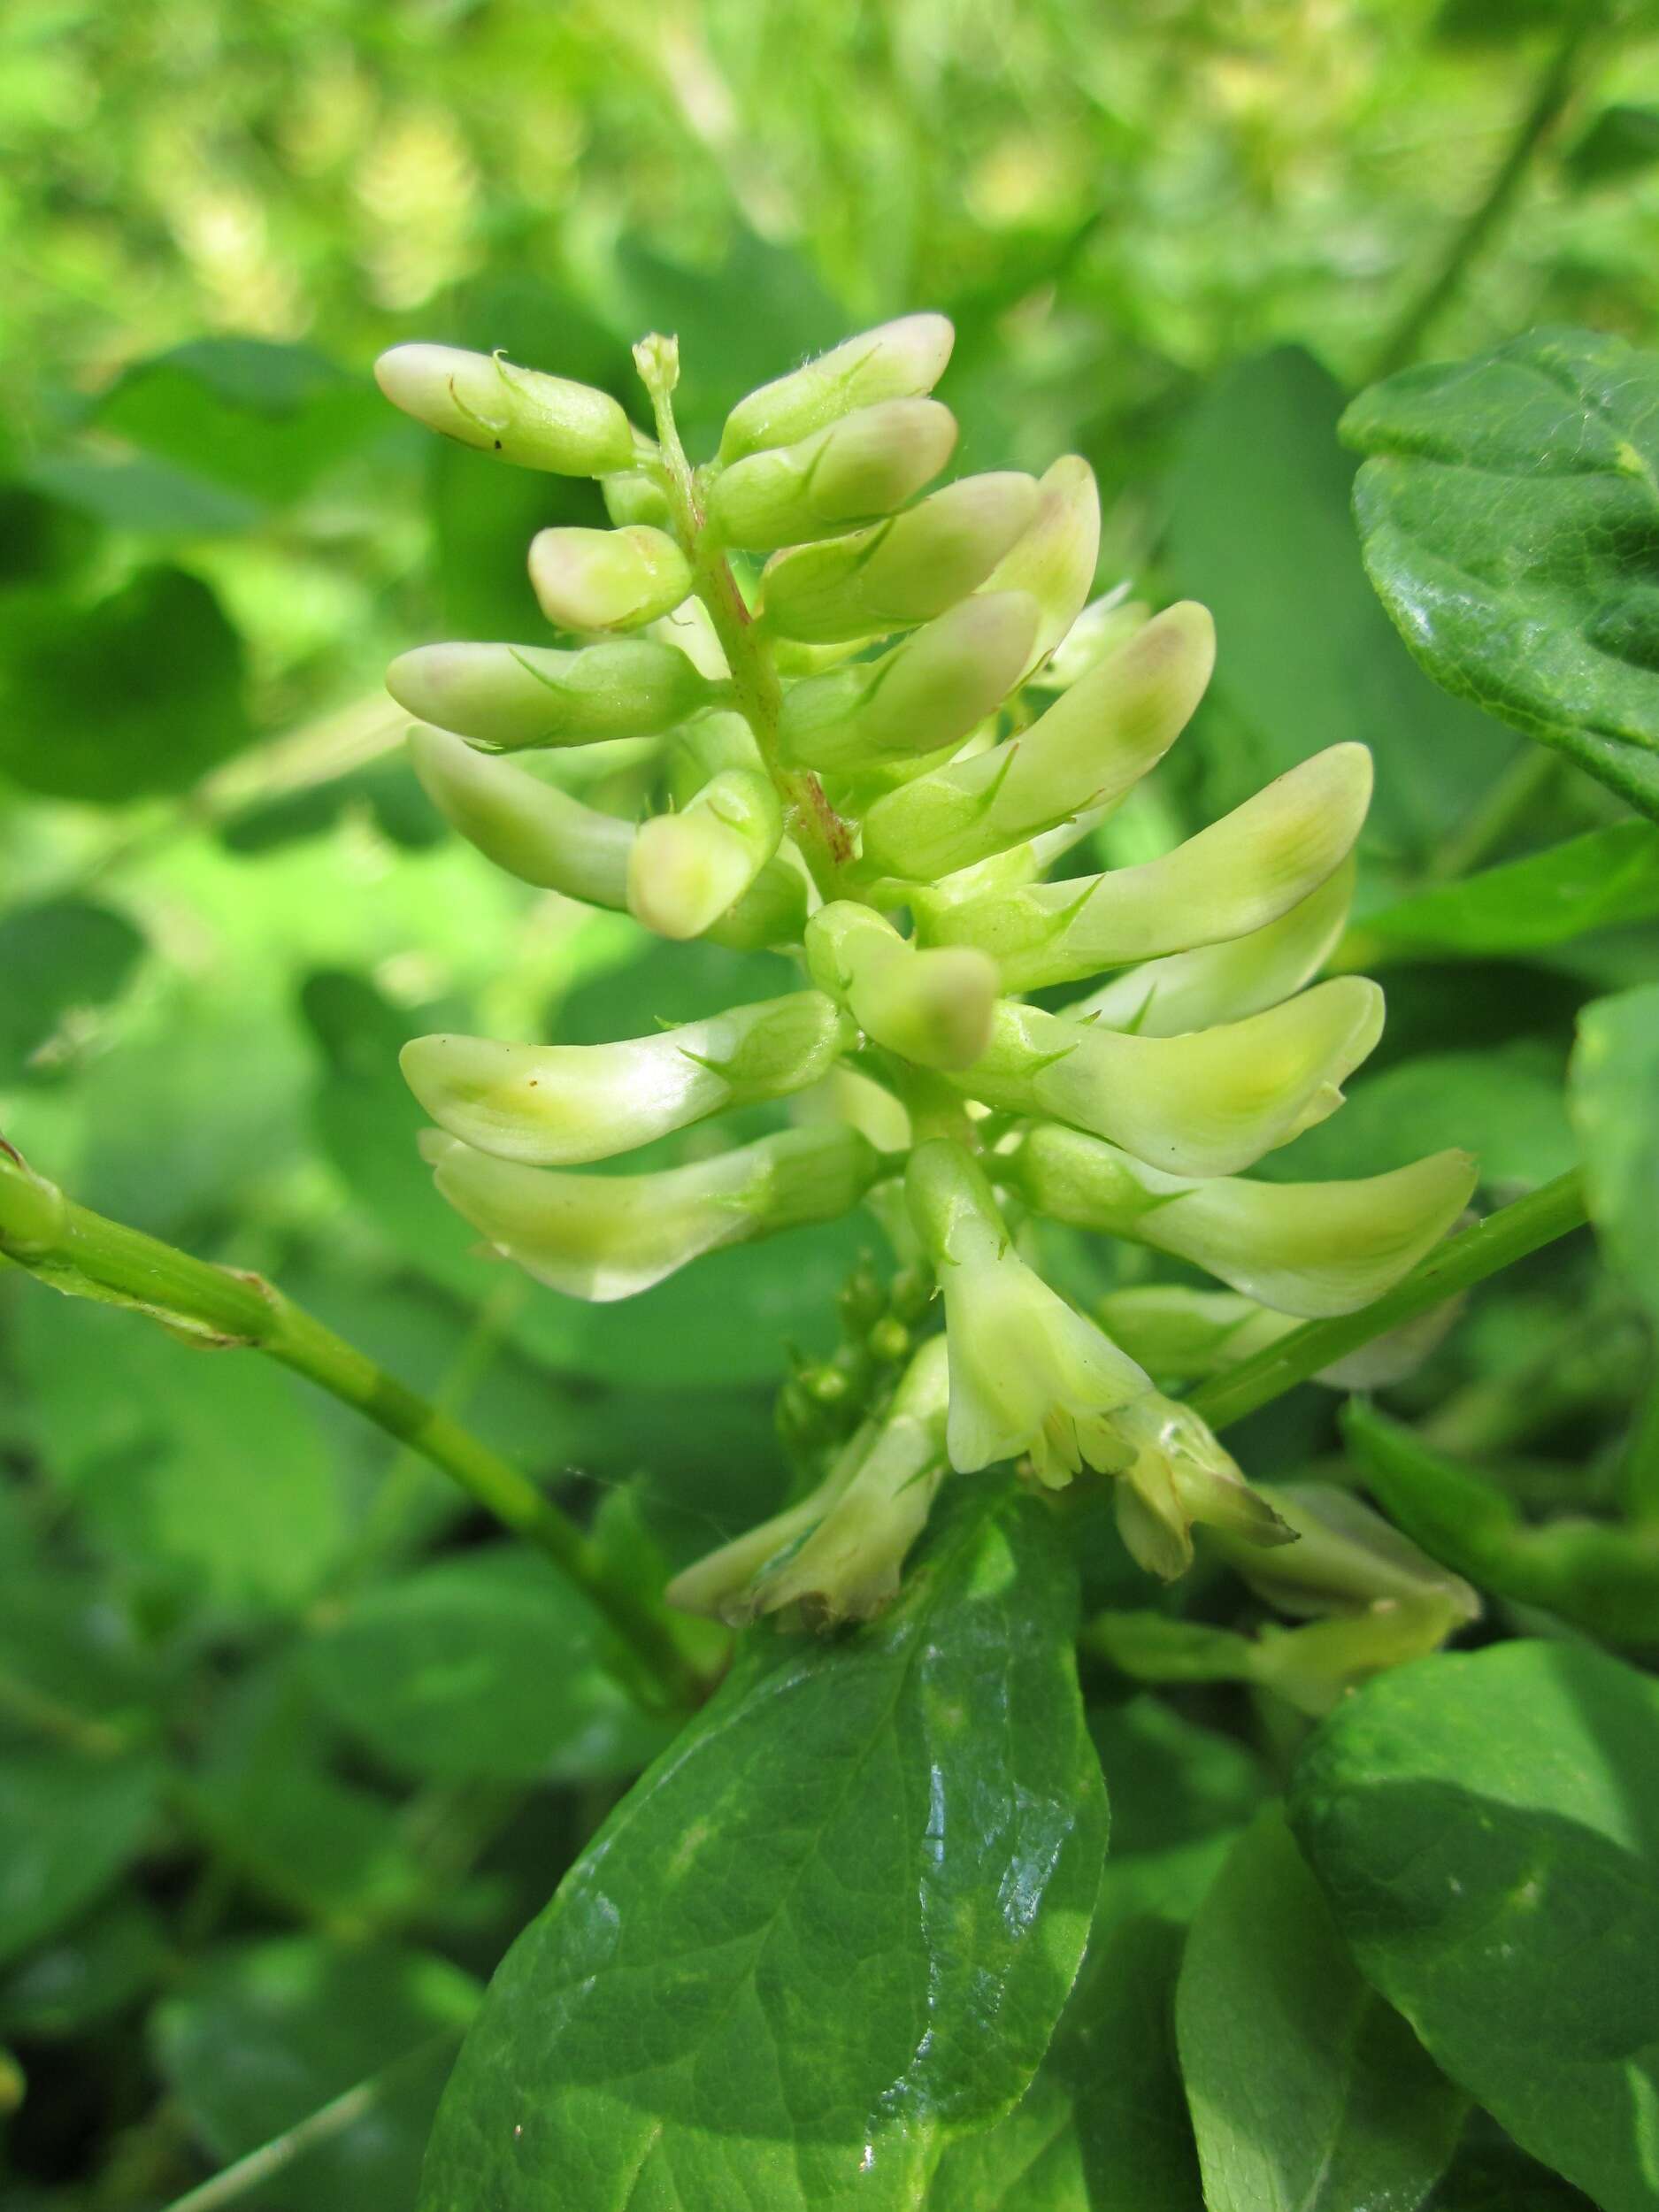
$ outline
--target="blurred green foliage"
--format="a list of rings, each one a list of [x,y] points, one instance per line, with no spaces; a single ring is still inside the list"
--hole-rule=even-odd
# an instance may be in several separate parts
[[[626,346],[644,328],[678,329],[690,369],[681,420],[702,449],[738,394],[850,328],[922,304],[954,316],[961,467],[1038,466],[1070,447],[1096,466],[1108,505],[1102,585],[1206,600],[1221,634],[1217,684],[1185,744],[1099,834],[1092,865],[1147,858],[1324,745],[1360,737],[1379,764],[1353,949],[1390,987],[1388,1037],[1346,1112],[1267,1167],[1297,1176],[1368,1172],[1447,1143],[1480,1151],[1488,1203],[1557,1174],[1578,1156],[1564,1087],[1578,1009],[1597,999],[1571,1111],[1628,1131],[1653,1110],[1654,839],[1602,786],[1430,684],[1365,582],[1336,423],[1352,390],[1399,357],[1469,353],[1537,322],[1581,322],[1651,348],[1659,331],[1659,26],[1650,7],[1481,0],[305,0],[268,10],[214,0],[13,0],[0,27],[0,1129],[83,1202],[227,1263],[262,1269],[565,1496],[611,1555],[657,1578],[772,1509],[787,1480],[771,1407],[788,1353],[828,1354],[856,1232],[733,1251],[624,1307],[573,1307],[494,1270],[429,1190],[396,1048],[434,1027],[574,1041],[632,1033],[775,987],[711,947],[666,962],[635,926],[517,887],[443,833],[402,762],[382,664],[429,637],[540,635],[522,549],[542,523],[601,519],[591,486],[510,473],[401,424],[367,380],[374,351],[411,335],[495,347],[634,397]],[[383,2086],[250,2204],[406,2206],[435,2090],[485,1975],[657,1740],[597,1675],[586,1618],[534,1602],[537,1563],[491,1553],[439,1477],[279,1371],[58,1300],[5,1272],[0,1312],[0,1839],[30,1838],[0,1873],[0,2029],[29,2082],[0,2172],[4,2212],[151,2208],[366,2079]],[[1595,1206],[1622,1275],[1578,1241],[1506,1277],[1391,1403],[1439,1448],[1481,1456],[1527,1509],[1625,1496],[1659,1511],[1659,1392],[1624,1440],[1651,1359],[1653,1148],[1630,1139],[1603,1159]],[[1240,1432],[1246,1468],[1279,1476],[1340,1451],[1330,1399],[1304,1392]],[[1156,1264],[1070,1241],[1055,1263],[1087,1295]],[[620,811],[641,796],[624,747],[575,764]],[[1166,1861],[1188,1912],[1186,1833],[1146,1839],[1152,1896]],[[1470,872],[1508,862],[1544,873],[1458,891]],[[1110,1688],[1094,1711],[1103,1742],[1125,1726]],[[1088,1563],[1101,1602],[1121,1561]]]

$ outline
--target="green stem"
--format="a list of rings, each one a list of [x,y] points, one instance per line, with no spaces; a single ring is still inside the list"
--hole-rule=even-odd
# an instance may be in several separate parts
[[[697,1694],[686,1662],[662,1617],[632,1588],[616,1580],[588,1536],[521,1471],[439,1408],[411,1390],[263,1279],[202,1262],[150,1236],[79,1206],[29,1171],[0,1140],[0,1252],[65,1293],[138,1307],[201,1345],[258,1349],[355,1409],[446,1473],[504,1525],[538,1547],[594,1604],[614,1633],[609,1663],[633,1693],[652,1706],[694,1704]]]
[[[1383,344],[1365,381],[1379,380],[1410,363],[1487,240],[1507,213],[1534,156],[1559,122],[1575,91],[1578,61],[1601,20],[1602,8],[1591,0],[1571,20],[1534,87],[1532,96],[1517,124],[1509,143],[1483,196],[1454,235],[1438,269],[1407,308]]]
[[[1356,1313],[1310,1322],[1263,1351],[1200,1386],[1187,1401],[1215,1430],[1225,1428],[1364,1346],[1586,1223],[1581,1179],[1576,1171],[1562,1176],[1443,1243],[1387,1294]]]
[[[853,857],[851,834],[830,805],[816,774],[792,769],[783,761],[778,736],[783,696],[777,673],[755,634],[754,624],[725,554],[707,526],[695,478],[675,425],[671,396],[678,380],[678,350],[673,340],[650,336],[634,349],[655,411],[664,484],[675,530],[691,562],[697,595],[707,609],[727,663],[737,703],[753,733],[765,767],[784,805],[787,825],[826,901],[843,895],[842,873]]]
[[[1440,843],[1429,858],[1425,872],[1430,880],[1438,883],[1457,880],[1482,865],[1553,782],[1562,764],[1562,757],[1529,741],[1492,787]]]

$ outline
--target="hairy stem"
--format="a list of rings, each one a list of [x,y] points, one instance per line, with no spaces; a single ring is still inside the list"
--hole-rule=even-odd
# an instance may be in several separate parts
[[[263,1279],[204,1262],[76,1204],[32,1174],[0,1140],[0,1253],[65,1294],[135,1306],[201,1346],[260,1350],[356,1409],[444,1472],[506,1526],[536,1546],[595,1606],[612,1632],[606,1663],[635,1696],[654,1708],[695,1704],[697,1686],[661,1614],[612,1573],[585,1532],[539,1490],[527,1476],[438,1407],[410,1389]]]
[[[1356,1313],[1309,1322],[1275,1344],[1200,1386],[1187,1401],[1214,1429],[1223,1429],[1381,1336],[1584,1225],[1587,1219],[1580,1177],[1576,1171],[1562,1176],[1443,1243],[1387,1294]]]

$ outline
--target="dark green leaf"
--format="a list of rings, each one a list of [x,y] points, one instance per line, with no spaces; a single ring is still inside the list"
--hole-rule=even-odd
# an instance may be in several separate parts
[[[1289,1809],[1297,1836],[1369,1980],[1403,2012],[1444,2070],[1489,2109],[1526,2150],[1585,2188],[1604,2212],[1652,2212],[1659,2196],[1659,1684],[1583,1646],[1524,1641],[1423,1661],[1380,1677],[1340,1708],[1314,1736],[1294,1777]]]
[[[0,919],[0,1087],[24,1079],[35,1054],[50,1060],[65,1056],[73,1048],[75,1018],[106,1004],[119,994],[143,948],[143,939],[124,917],[81,899],[62,898],[14,909]]]
[[[25,482],[0,481],[0,589],[63,582],[84,565],[96,534],[84,517],[69,505]]]
[[[144,1757],[101,1757],[79,1750],[11,1748],[0,1752],[0,1962],[16,1959],[85,1911],[115,1882],[127,1861],[143,1847],[157,1814],[162,1778],[159,1763]]]
[[[1262,781],[1335,741],[1356,739],[1371,746],[1378,772],[1371,833],[1391,848],[1425,852],[1480,795],[1513,750],[1513,741],[1480,715],[1438,693],[1414,668],[1376,603],[1354,542],[1349,502],[1354,467],[1336,441],[1344,396],[1329,373],[1304,351],[1286,348],[1245,363],[1225,376],[1202,403],[1190,427],[1170,515],[1167,562],[1173,582],[1214,611],[1219,642],[1213,692],[1242,725],[1249,741],[1223,773],[1217,803],[1234,804]]]
[[[1604,1249],[1656,1318],[1659,1314],[1659,985],[1650,984],[1595,1002],[1582,1011],[1571,1074],[1571,1106],[1583,1157],[1588,1210]]]
[[[1060,1535],[1044,1510],[993,1482],[962,1480],[895,1609],[871,1627],[827,1641],[756,1634],[719,1694],[620,1808],[501,1970],[446,2097],[425,2170],[426,2212],[544,2212],[652,2202],[803,2208],[910,2206],[935,2128],[995,2117],[1023,2091],[1046,2047],[1076,1972],[1099,1879],[1105,1801],[1071,1673],[1074,1592]]]
[[[301,1385],[257,1353],[187,1347],[140,1317],[65,1301],[37,1289],[16,1311],[33,1401],[32,1432],[52,1478],[104,1540],[141,1570],[212,1605],[238,1609],[291,1609],[303,1602],[342,1550],[349,1532],[339,1479]]]
[[[1183,1939],[1178,1926],[1148,1916],[1118,1923],[1092,1939],[1079,1978],[1035,2078],[1018,2106],[1000,2124],[949,2143],[939,2164],[926,2201],[954,2212],[1200,2212],[1200,2181],[1173,2040],[1173,1997]]]
[[[261,2186],[237,2194],[240,2204],[314,2212],[362,2212],[369,2204],[399,2212],[413,2201],[426,2129],[460,2034],[478,2007],[479,1987],[471,1977],[434,1955],[387,1946],[347,1950],[308,1935],[225,1947],[204,1960],[180,1993],[160,2006],[154,2021],[155,2053],[165,2079],[205,2148],[220,2162],[237,2159],[273,2140],[370,2079],[360,2107]]]
[[[1369,1989],[1350,1959],[1277,1808],[1263,1813],[1236,1846],[1190,1930],[1176,2004],[1179,2053],[1210,2212],[1352,2212],[1356,2206],[1386,2206],[1412,2212],[1449,2161],[1462,2125],[1465,2100],[1437,2071],[1402,2019]]]
[[[1424,889],[1357,922],[1345,952],[1352,965],[1365,966],[1377,956],[1432,954],[1465,956],[1516,954],[1556,945],[1590,930],[1651,918],[1659,914],[1659,829],[1629,821],[1585,834],[1545,850],[1450,883]]]
[[[247,741],[250,733],[242,701],[242,670],[241,643],[210,588],[198,579],[175,569],[152,567],[90,607],[21,592],[0,603],[0,769],[28,789],[53,796],[113,804],[143,795],[182,792]]]
[[[1596,2212],[1589,2199],[1565,2181],[1510,2146],[1501,2143],[1494,2147],[1480,2146],[1462,2149],[1430,2200],[1428,2212]]]
[[[408,1913],[420,1897],[422,1879],[393,1801],[371,1789],[341,1779],[333,1770],[334,1734],[323,1727],[289,1647],[280,1660],[245,1678],[219,1707],[192,1799],[193,1819],[250,1886],[277,1905],[353,1940]]]
[[[132,2007],[161,1977],[169,1957],[164,1928],[155,1911],[136,1895],[117,1896],[85,1921],[61,1932],[0,1977],[0,2034],[25,2039],[69,2037]]]
[[[352,375],[307,348],[240,336],[197,339],[127,369],[99,403],[93,419],[99,431],[119,436],[193,477],[268,508],[285,506],[308,491],[327,471],[394,428],[395,419],[367,374]]]
[[[503,1544],[446,1560],[357,1598],[311,1648],[310,1677],[331,1713],[392,1766],[419,1778],[521,1779],[606,1778],[634,1772],[663,1747],[663,1728],[646,1722],[596,1660],[601,1625],[584,1599],[541,1559]]]
[[[1659,163],[1659,109],[1617,103],[1601,109],[1564,157],[1564,165],[1573,182],[1582,187],[1596,187],[1624,180]]]
[[[1407,643],[1436,681],[1570,757],[1647,813],[1659,814],[1659,360],[1614,337],[1544,329],[1465,363],[1412,368],[1362,394],[1343,419],[1344,438],[1368,457],[1356,480],[1356,503],[1367,571]]]

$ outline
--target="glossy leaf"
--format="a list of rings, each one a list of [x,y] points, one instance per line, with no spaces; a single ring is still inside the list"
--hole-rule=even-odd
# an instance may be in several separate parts
[[[1440,685],[1563,752],[1649,815],[1659,815],[1659,449],[1655,432],[1659,359],[1613,336],[1546,328],[1465,363],[1411,368],[1361,395],[1342,420],[1345,441],[1368,457],[1356,484],[1356,506],[1368,573],[1409,649]]]
[[[1403,2021],[1368,1987],[1348,1955],[1278,1809],[1265,1811],[1238,1843],[1193,1924],[1181,1971],[1176,2011],[1181,2062],[1197,2138],[1209,2212],[1349,2212],[1358,2205],[1414,2212],[1449,2160],[1463,2120],[1464,2101],[1429,2061]]]
[[[1407,2016],[1432,2056],[1532,2154],[1583,2187],[1605,2212],[1650,2212],[1659,2200],[1659,1684],[1583,1646],[1517,1640],[1471,1655],[1439,1655],[1380,1677],[1339,1709],[1314,1736],[1294,1776],[1289,1807],[1294,1832],[1369,1981]]]
[[[1654,1316],[1659,1318],[1659,985],[1650,984],[1595,1002],[1582,1011],[1571,1073],[1570,1102],[1584,1162],[1587,1206],[1603,1248]]]
[[[499,1545],[445,1559],[356,1598],[311,1646],[309,1677],[332,1714],[395,1770],[418,1778],[573,1780],[623,1775],[637,1770],[663,1745],[663,1728],[646,1723],[596,1658],[601,1624],[577,1591],[537,1556],[511,1546]]]
[[[1142,1916],[1111,1925],[1093,1937],[1079,1980],[1036,2077],[1014,2112],[991,2128],[956,2139],[946,2147],[926,2201],[958,2212],[1199,2212],[1199,2174],[1175,2051],[1173,2007],[1182,1932],[1171,1921]]]
[[[1071,1671],[1070,1567],[1048,1516],[994,1482],[961,1482],[892,1612],[837,1640],[755,1635],[722,1691],[618,1811],[501,1969],[444,2101],[425,2170],[424,2212],[544,2212],[649,2202],[766,2205],[768,2212],[910,2205],[935,2129],[995,2117],[1024,2090],[1047,2045],[1076,1972],[1099,1879],[1105,1802]]]

